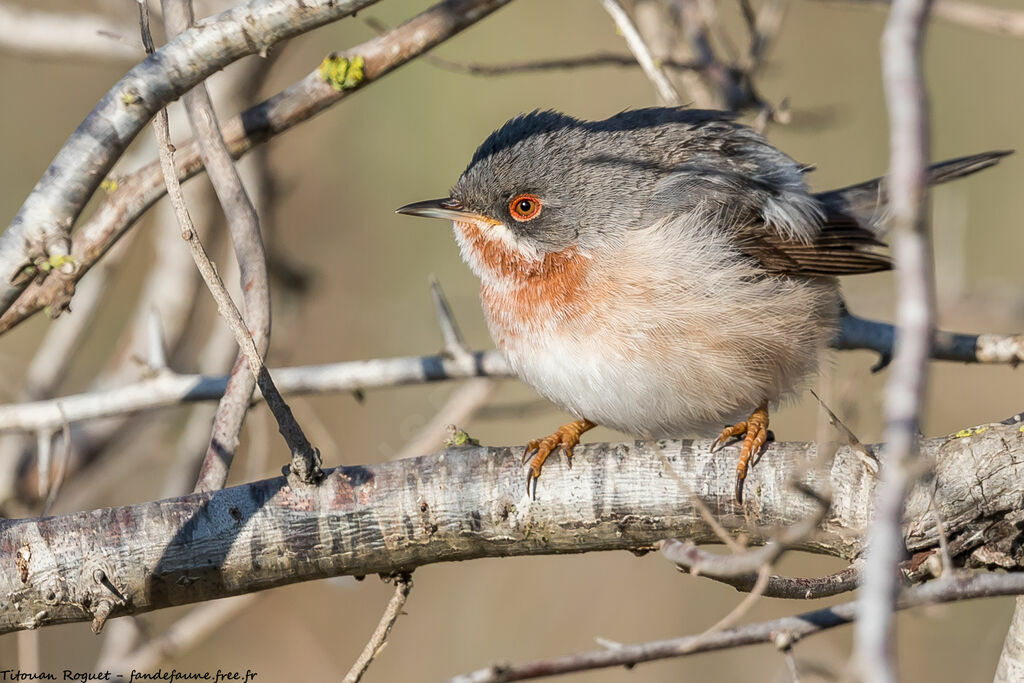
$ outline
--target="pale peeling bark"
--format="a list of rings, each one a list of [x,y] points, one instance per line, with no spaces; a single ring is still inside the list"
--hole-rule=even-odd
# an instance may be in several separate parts
[[[862,552],[876,480],[873,463],[843,446],[828,467],[811,444],[772,444],[749,475],[743,508],[733,501],[736,447],[711,456],[707,440],[594,444],[578,448],[572,471],[553,459],[542,476],[536,502],[526,498],[520,448],[465,447],[412,459],[332,470],[321,485],[293,491],[282,478],[168,500],[41,519],[6,520],[0,530],[0,632],[66,622],[135,613],[337,575],[408,572],[424,564],[479,558],[615,550],[645,550],[667,536],[714,544],[716,538],[695,509],[691,492],[697,492],[726,528],[763,544],[777,527],[792,525],[816,513],[816,504],[791,487],[794,476],[820,492],[831,488],[833,506],[816,535],[798,544],[799,548],[851,560]],[[935,462],[935,474],[910,492],[905,533],[914,568],[938,547],[936,514],[941,515],[953,557],[959,564],[1024,567],[1024,546],[1021,542],[1020,482],[1024,479],[1024,428],[1016,422],[986,426],[923,442],[922,455]]]

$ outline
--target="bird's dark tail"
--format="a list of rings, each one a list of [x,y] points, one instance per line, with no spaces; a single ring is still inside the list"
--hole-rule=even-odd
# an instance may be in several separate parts
[[[884,178],[878,178],[865,182],[815,195],[826,209],[827,213],[854,217],[862,225],[878,231],[879,223],[886,213],[888,201]],[[928,185],[937,185],[975,173],[995,165],[1004,157],[1013,154],[1012,150],[1006,151],[992,151],[945,161],[930,166],[928,170]]]

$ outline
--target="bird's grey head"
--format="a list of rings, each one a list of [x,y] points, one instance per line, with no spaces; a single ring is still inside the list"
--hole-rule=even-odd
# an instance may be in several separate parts
[[[582,121],[554,112],[535,112],[514,118],[490,135],[479,148],[451,192],[451,197],[468,210],[494,219],[507,227],[517,240],[540,252],[560,251],[582,240],[585,244],[598,238],[611,227],[635,223],[642,210],[643,198],[637,195],[644,169],[622,163],[621,154],[610,137],[588,129]]]
[[[672,154],[665,148],[678,148],[675,140],[664,140],[666,124],[694,124],[702,112],[662,109],[632,110],[603,121],[587,122],[553,111],[534,112],[511,119],[483,142],[451,192],[451,198],[469,210],[501,222],[515,237],[541,252],[558,251],[577,244],[588,247],[612,233],[643,225],[649,214],[651,194],[661,176],[670,171]]]
[[[539,256],[577,246],[586,251],[631,229],[646,227],[665,216],[728,208],[730,219],[747,220],[742,205],[770,202],[794,192],[806,195],[799,166],[753,132],[721,112],[670,108],[651,108],[624,112],[603,121],[583,121],[554,111],[538,111],[511,119],[482,142],[448,198],[408,205],[398,212],[454,220],[476,220],[487,234],[517,248],[521,254]]]
[[[458,220],[460,215],[486,218],[525,252],[552,253],[578,244],[586,249],[611,233],[643,225],[650,212],[650,199],[659,179],[675,165],[688,129],[723,115],[719,112],[658,108],[628,111],[599,122],[584,121],[553,111],[538,111],[511,119],[483,141],[447,199],[415,203],[399,209],[401,213]]]

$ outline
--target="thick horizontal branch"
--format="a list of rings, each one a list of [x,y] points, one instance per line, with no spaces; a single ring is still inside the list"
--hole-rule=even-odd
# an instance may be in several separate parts
[[[223,139],[235,160],[260,144],[305,121],[467,28],[512,0],[447,0],[434,6],[387,33],[334,56],[324,65],[363,64],[332,84],[319,68],[278,94],[221,123]],[[30,283],[13,304],[0,295],[0,334],[46,306],[55,315],[66,307],[76,283],[136,220],[166,192],[159,163],[155,161],[127,177],[109,180],[108,187],[115,188],[77,233],[71,246],[72,269],[53,272],[43,281]],[[21,267],[20,245],[12,243],[14,236],[25,233],[28,225],[20,215],[0,240],[0,276],[4,276],[8,267]],[[95,168],[78,162],[62,168],[65,174],[79,174],[65,182],[77,184],[76,197],[91,195],[110,167]],[[179,180],[190,178],[203,170],[199,150],[194,140],[177,145],[175,160]],[[25,206],[49,206],[55,215],[71,220],[82,210],[77,198],[73,205],[50,198],[46,196],[30,197]],[[140,68],[192,35],[197,26],[160,50]],[[318,7],[327,4],[339,8],[369,4],[369,0],[360,3],[319,1],[306,3]],[[149,114],[139,117],[142,126],[164,102],[144,102]],[[70,229],[70,221],[60,227],[62,240]],[[124,87],[125,78],[110,92],[114,94]],[[50,187],[54,183],[45,179],[39,186]],[[272,0],[285,5],[285,0]]]
[[[793,478],[816,491],[831,490],[832,510],[815,532],[799,548],[851,560],[861,554],[876,480],[860,456],[843,446],[830,461],[821,461],[813,444],[772,443],[748,476],[746,501],[741,508],[733,499],[736,448],[712,455],[707,441],[658,441],[578,447],[572,471],[553,463],[546,469],[535,501],[526,496],[519,448],[460,447],[419,458],[331,470],[321,485],[293,491],[282,477],[174,499],[38,519],[0,521],[0,555],[16,561],[0,564],[0,632],[151,610],[336,575],[409,572],[425,564],[488,557],[651,549],[658,540],[674,537],[701,543],[719,542],[693,502],[694,491],[725,528],[759,545],[772,538],[774,528],[791,526],[819,513],[818,505],[792,487]],[[936,516],[942,519],[952,556],[960,563],[1016,568],[1024,562],[1019,502],[1024,466],[1024,429],[1019,422],[980,427],[924,442],[921,450],[935,465],[933,479],[912,489],[907,504],[906,543],[915,557],[934,552],[939,545]]]
[[[44,431],[57,429],[64,424],[120,415],[190,402],[218,400],[225,392],[229,376],[185,375],[164,371],[151,378],[120,388],[13,405],[0,405],[0,431]],[[496,351],[473,352],[471,364],[444,356],[400,357],[309,366],[298,366],[271,370],[280,391],[291,394],[357,392],[362,390],[474,377],[509,377],[510,373],[504,357]]]

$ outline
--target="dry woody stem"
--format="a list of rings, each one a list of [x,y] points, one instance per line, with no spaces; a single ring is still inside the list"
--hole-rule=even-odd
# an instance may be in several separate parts
[[[361,79],[349,79],[349,86],[338,90],[329,84],[319,68],[271,98],[221,123],[223,137],[233,158],[239,158],[254,147],[303,122],[468,28],[512,0],[448,0],[437,4],[384,35],[371,39],[335,57],[362,60]],[[56,314],[68,304],[76,283],[138,218],[166,192],[159,162],[155,162],[125,178],[117,178],[116,187],[87,222],[80,227],[69,247],[73,267],[53,272],[42,282],[23,283],[0,294],[0,332],[7,330],[46,306]],[[171,66],[178,49],[202,29],[217,25],[216,17],[204,20],[158,51],[157,55],[135,68],[123,81],[138,78],[136,71],[147,74],[156,67],[151,62],[158,56]],[[86,201],[117,158],[113,155],[100,169],[81,174],[87,177],[68,179],[82,195],[69,210],[75,218]],[[203,169],[198,147],[193,140],[178,146],[176,168],[179,180],[190,178]],[[283,5],[316,5],[313,16],[322,10],[334,20],[373,2],[303,2],[276,0]],[[147,92],[139,105],[148,111],[138,124],[140,128],[158,108],[192,86],[201,79],[180,84],[162,100]],[[8,234],[28,230],[19,217],[0,241],[0,274],[4,267]],[[288,36],[273,34],[244,54],[269,49],[272,42],[302,31],[303,24],[288,28]],[[231,27],[245,11],[244,7],[219,16]],[[68,218],[58,243],[65,251],[72,218]],[[90,117],[105,121],[105,100]],[[68,171],[87,168],[84,163],[69,162],[61,167]],[[2,297],[17,294],[23,286],[25,290],[13,305]],[[194,61],[209,48],[204,47],[187,56]],[[23,250],[19,247],[10,258],[21,263]],[[108,99],[118,97],[120,83],[108,95]],[[211,61],[211,74],[225,64]],[[181,66],[181,73],[192,74],[190,67]],[[38,202],[30,197],[25,206]],[[110,153],[105,147],[94,153]],[[156,78],[146,74],[147,83]],[[161,71],[159,78],[171,78]],[[158,105],[149,110],[151,101]]]
[[[358,683],[372,662],[385,646],[388,637],[405,604],[412,587],[412,579],[407,575],[401,575],[396,580],[395,591],[369,641],[343,680],[343,683]]]
[[[765,622],[756,623],[711,633],[618,647],[511,665],[501,664],[451,678],[447,683],[504,683],[509,681],[532,680],[570,673],[617,666],[630,666],[640,663],[756,644],[770,644],[786,652],[800,639],[855,621],[857,602],[847,602],[836,606]],[[921,605],[951,602],[969,599],[1020,594],[1024,589],[1024,574],[987,574],[967,575],[947,581],[938,581],[904,590],[895,608],[905,609]]]
[[[895,683],[897,677],[896,653],[894,648],[895,608],[899,588],[895,568],[905,552],[901,529],[905,500],[912,483],[924,472],[919,464],[919,435],[920,417],[927,384],[928,364],[934,330],[935,291],[925,204],[928,188],[929,131],[928,104],[921,67],[921,46],[931,0],[895,0],[882,39],[883,78],[890,123],[889,225],[892,233],[896,284],[898,333],[885,398],[885,445],[881,466],[882,481],[877,492],[875,518],[870,528],[870,551],[866,559],[858,619],[855,631],[855,658],[860,675],[876,683]]]
[[[831,458],[819,455],[813,443],[772,443],[750,473],[744,506],[734,502],[733,446],[713,456],[706,441],[663,441],[589,445],[577,448],[572,471],[554,463],[543,479],[535,501],[526,496],[520,459],[522,448],[457,447],[418,458],[330,470],[318,487],[291,488],[283,477],[155,502],[34,519],[0,521],[0,555],[19,559],[0,566],[0,632],[92,619],[97,604],[111,602],[111,617],[250,592],[327,576],[407,573],[424,564],[488,557],[651,549],[664,538],[681,538],[698,544],[720,542],[690,492],[699,490],[701,502],[730,533],[744,532],[753,546],[771,542],[778,530],[820,516],[820,505],[794,487],[793,481],[819,493],[832,490],[831,510],[812,535],[793,547],[853,561],[863,554],[877,481],[861,456],[845,445]],[[939,554],[941,517],[952,561],[959,566],[1024,569],[1019,483],[1024,477],[1024,422],[984,425],[922,443],[922,456],[935,463],[933,479],[913,485],[907,498],[903,540],[915,560],[904,570],[918,577],[927,557]],[[92,580],[96,569],[104,571],[106,585]]]
[[[199,239],[188,213],[175,171],[166,110],[158,112],[154,126],[158,140],[159,153],[169,196],[184,239],[188,244],[199,271],[215,299],[219,313],[231,328],[247,362],[250,371],[278,421],[281,432],[292,451],[292,471],[298,478],[296,483],[315,483],[321,476],[319,455],[305,437],[277,390],[245,323]],[[226,479],[227,464],[230,460],[229,451],[217,443],[215,432],[211,448],[223,470],[222,475],[206,476],[207,468],[201,475],[197,490],[207,490],[221,487]],[[140,9],[144,41],[148,51],[153,48],[146,18],[145,3],[140,3]],[[250,398],[245,395],[241,412],[243,417]]]
[[[264,52],[276,43],[352,14],[376,0],[252,0],[244,4],[202,21],[132,69],[111,88],[64,145],[0,239],[0,310],[7,309],[41,264],[49,263],[64,271],[75,271],[75,260],[69,259],[71,227],[112,166],[139,132],[160,109],[223,67],[245,56]]]

